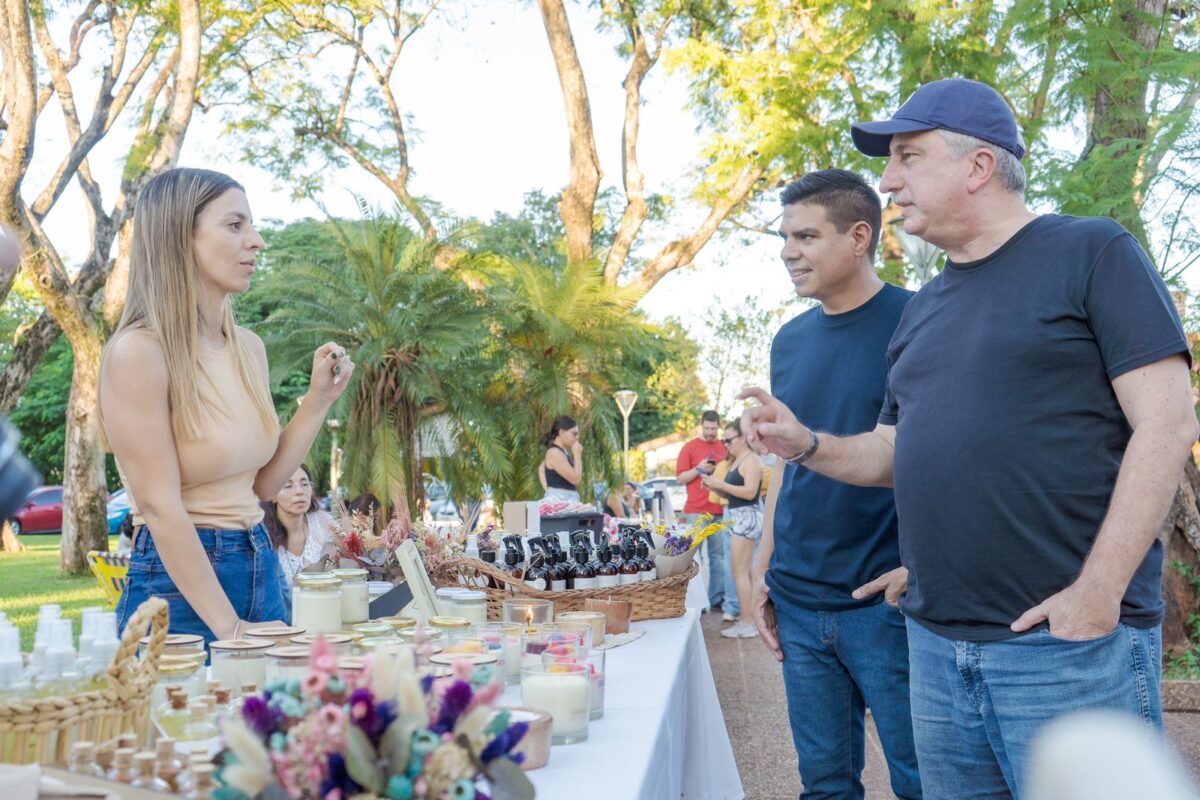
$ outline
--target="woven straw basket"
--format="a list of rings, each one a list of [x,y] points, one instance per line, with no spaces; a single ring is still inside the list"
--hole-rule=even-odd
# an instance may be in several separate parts
[[[125,628],[118,651],[108,671],[108,688],[64,697],[23,698],[0,703],[0,763],[35,763],[48,764],[65,762],[72,743],[76,741],[104,742],[126,732],[135,732],[141,741],[148,728],[150,695],[156,681],[158,663],[166,640],[169,619],[167,602],[159,598],[151,598],[139,607]],[[150,625],[150,641],[144,657],[137,658],[139,640],[145,632]]]
[[[458,587],[466,585],[475,573],[491,577],[497,585],[505,588],[475,587],[487,593],[488,619],[502,620],[502,605],[505,600],[524,597],[553,600],[555,613],[567,611],[583,611],[586,599],[608,599],[633,601],[633,621],[679,617],[685,613],[685,600],[688,582],[698,572],[698,565],[694,563],[685,571],[669,578],[605,588],[553,591],[536,590],[520,579],[516,579],[497,567],[476,559],[458,558],[447,560],[437,567],[432,578],[439,587],[449,586]]]

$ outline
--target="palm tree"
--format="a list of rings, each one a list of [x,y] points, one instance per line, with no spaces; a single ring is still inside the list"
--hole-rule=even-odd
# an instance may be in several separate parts
[[[439,270],[434,263],[438,243],[427,243],[412,235],[393,215],[379,214],[360,202],[361,224],[329,223],[343,247],[342,262],[290,264],[271,275],[261,290],[285,293],[288,302],[273,311],[264,324],[277,378],[306,365],[314,348],[331,339],[347,346],[357,366],[346,399],[345,483],[352,492],[371,491],[389,509],[407,506],[415,508],[423,493],[423,443],[430,442],[429,430],[449,431],[451,441],[441,443],[433,456],[448,463],[469,460],[487,475],[499,476],[508,468],[493,410],[486,405],[486,389],[495,370],[495,349],[488,346],[490,313],[488,297],[471,290],[456,273]],[[438,415],[445,415],[444,425],[430,424]]]
[[[617,389],[637,387],[646,379],[645,363],[664,353],[665,332],[647,322],[634,307],[634,298],[620,288],[606,284],[596,264],[571,264],[560,271],[486,254],[474,259],[475,274],[504,313],[497,321],[503,346],[497,354],[505,364],[488,391],[490,403],[505,409],[499,420],[511,466],[495,489],[497,498],[522,499],[542,496],[536,470],[545,452],[539,440],[556,415],[567,413],[579,420],[585,453],[582,491],[587,498],[593,480],[613,481],[619,478],[620,415],[611,396]]]

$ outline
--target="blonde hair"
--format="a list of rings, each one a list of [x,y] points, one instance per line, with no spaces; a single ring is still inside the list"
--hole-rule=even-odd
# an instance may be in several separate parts
[[[202,368],[197,357],[199,314],[196,265],[193,250],[193,234],[198,215],[212,201],[231,189],[244,190],[240,184],[223,173],[203,169],[175,168],[154,177],[140,192],[135,210],[130,257],[129,286],[123,314],[110,343],[126,330],[143,329],[155,336],[165,358],[169,377],[169,399],[173,431],[181,439],[198,439],[204,410],[219,411],[201,399],[198,382]],[[226,297],[220,327],[232,351],[235,368],[269,432],[278,430],[278,422],[267,387],[252,367],[254,356],[248,351],[238,334],[231,302]]]

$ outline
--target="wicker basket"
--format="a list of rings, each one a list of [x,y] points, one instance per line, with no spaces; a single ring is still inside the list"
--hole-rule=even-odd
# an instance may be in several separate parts
[[[532,588],[522,580],[514,578],[499,568],[476,559],[458,558],[447,560],[437,567],[432,577],[437,586],[464,586],[476,573],[493,578],[496,584],[505,588],[480,587],[487,595],[488,619],[502,620],[502,603],[518,596],[553,600],[555,613],[567,611],[583,611],[585,599],[612,599],[633,601],[633,621],[679,617],[685,613],[685,600],[688,582],[698,572],[698,565],[694,563],[684,572],[668,578],[604,588],[557,591],[543,591]]]
[[[65,762],[72,743],[76,741],[104,742],[126,732],[134,732],[142,739],[148,729],[150,695],[157,679],[157,665],[166,640],[169,619],[167,602],[159,598],[151,598],[139,607],[125,628],[118,651],[108,671],[108,688],[65,697],[24,698],[0,703],[0,763],[35,763],[48,764]],[[137,658],[139,640],[145,633],[150,624],[150,640],[145,656]]]

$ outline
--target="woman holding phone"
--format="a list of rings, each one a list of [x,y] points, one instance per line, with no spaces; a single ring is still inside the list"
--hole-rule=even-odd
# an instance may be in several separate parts
[[[142,601],[154,595],[168,600],[171,632],[199,634],[207,641],[240,638],[253,623],[289,619],[279,562],[263,524],[259,500],[273,498],[302,462],[334,401],[342,394],[355,367],[343,348],[331,341],[314,352],[309,388],[293,418],[281,432],[270,396],[266,351],[259,337],[236,324],[230,298],[248,289],[264,239],[256,232],[244,189],[228,175],[201,169],[171,169],[152,179],[140,193],[135,212],[128,293],[122,318],[103,355],[100,380],[100,404],[105,434],[123,475],[136,527],[126,589],[117,610],[122,629]]]

